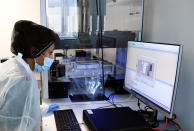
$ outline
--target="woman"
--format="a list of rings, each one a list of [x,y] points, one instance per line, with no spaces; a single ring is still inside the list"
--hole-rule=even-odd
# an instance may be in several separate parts
[[[33,22],[24,20],[20,20],[15,23],[14,28],[12,33],[11,46],[11,52],[17,56],[14,57],[5,62],[0,64],[0,131],[36,131],[40,130],[40,93],[38,87],[36,79],[35,81],[34,71],[41,72],[49,69],[52,64],[53,60],[51,56],[52,52],[54,48],[54,44],[57,38],[55,33],[51,30],[43,26],[37,24]]]

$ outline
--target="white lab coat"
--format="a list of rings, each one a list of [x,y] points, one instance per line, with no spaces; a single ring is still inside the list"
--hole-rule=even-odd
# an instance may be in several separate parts
[[[40,110],[40,91],[37,84],[34,74],[27,63],[22,59],[22,54],[18,53],[18,56],[15,57],[3,63],[0,63],[0,131],[39,131],[40,129],[40,123],[41,119]]]

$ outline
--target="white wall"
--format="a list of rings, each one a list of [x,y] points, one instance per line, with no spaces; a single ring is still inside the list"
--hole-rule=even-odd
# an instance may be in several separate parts
[[[194,7],[193,9],[194,1],[192,0],[145,0],[145,6],[143,32],[143,40],[146,41],[155,42],[176,43],[184,45],[183,50],[183,54],[181,68],[179,86],[177,93],[177,96],[175,104],[175,113],[177,114],[177,118],[183,128],[184,131],[193,131],[194,127],[193,121],[194,121],[194,77],[194,33]]]
[[[138,31],[140,30],[141,14],[140,15],[142,3],[141,0],[117,0],[116,2],[112,0],[107,0],[106,3],[107,3],[106,10],[106,17],[105,30],[108,31],[116,30],[125,31],[127,30],[132,31]],[[134,15],[130,15],[131,12]]]
[[[10,50],[11,40],[11,35],[14,24],[17,20],[25,19],[26,20],[30,20],[40,24],[40,0],[2,0],[0,6],[0,18],[1,16],[0,25],[0,59],[4,57],[10,57],[12,54]]]

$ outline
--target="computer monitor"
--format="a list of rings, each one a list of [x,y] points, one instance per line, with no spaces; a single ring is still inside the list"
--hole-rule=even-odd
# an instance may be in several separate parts
[[[128,41],[127,60],[126,65],[125,84],[124,88],[128,91],[133,95],[142,101],[147,105],[153,109],[162,112],[166,116],[170,118],[172,117],[175,98],[178,80],[180,66],[182,50],[182,46],[175,44],[176,45],[170,44],[152,43],[140,42],[136,42]]]

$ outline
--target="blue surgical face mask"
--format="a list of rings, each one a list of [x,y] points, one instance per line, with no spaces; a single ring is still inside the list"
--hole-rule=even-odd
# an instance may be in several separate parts
[[[49,69],[51,66],[54,60],[50,58],[46,57],[44,57],[44,64],[42,66],[37,63],[36,62],[35,60],[35,71],[37,72],[41,72],[49,70]]]

